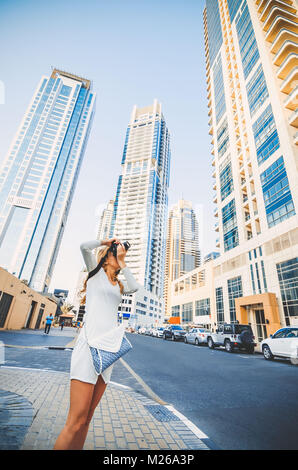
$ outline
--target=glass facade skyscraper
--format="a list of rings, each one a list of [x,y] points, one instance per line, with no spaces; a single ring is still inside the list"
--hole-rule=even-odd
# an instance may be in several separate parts
[[[170,298],[172,281],[192,270],[200,266],[200,257],[198,227],[198,223],[196,215],[191,203],[182,199],[172,207],[169,213],[167,234],[166,257],[165,282],[164,296],[165,302],[165,311],[167,316],[171,316]]]
[[[95,107],[95,96],[91,89],[91,81],[57,69],[53,69],[50,77],[43,76],[34,94],[0,171],[0,264],[18,277],[27,280],[32,288],[47,293],[66,222],[81,164],[86,147]]]
[[[168,202],[168,192],[171,154],[170,147],[170,135],[161,108],[161,104],[155,99],[153,105],[141,108],[134,107],[127,130],[126,135],[122,160],[122,172],[119,177],[111,226],[110,235],[131,242],[131,247],[127,254],[127,263],[140,284],[144,285],[145,289],[161,299],[163,294],[166,242],[166,229]]]
[[[259,340],[261,331],[272,332],[281,325],[298,324],[298,285],[296,268],[298,248],[298,135],[297,100],[298,26],[297,1],[278,2],[271,0],[207,0],[204,16],[206,67],[209,124],[212,141],[212,159],[215,195],[218,239],[217,244],[221,254],[214,262],[214,285],[216,292],[217,318],[218,322],[238,320],[251,323]],[[260,322],[266,322],[266,328],[261,326]]]

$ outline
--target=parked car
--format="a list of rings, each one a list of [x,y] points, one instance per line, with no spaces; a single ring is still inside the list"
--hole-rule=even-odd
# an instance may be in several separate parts
[[[213,349],[218,346],[224,346],[227,352],[233,352],[234,349],[245,350],[249,353],[253,354],[256,344],[254,341],[254,336],[250,325],[234,323],[230,324],[223,324],[219,326],[215,333],[209,334],[207,338],[207,343],[210,349]]]
[[[180,340],[184,340],[184,335],[185,337],[186,331],[179,325],[172,325],[164,329],[163,334],[163,339],[165,340],[169,338],[173,341]]]
[[[152,336],[159,337],[163,337],[164,328],[162,327],[156,327],[158,328],[154,328],[153,331]]]
[[[145,332],[145,336],[146,335],[152,336],[152,330],[154,330],[150,327],[147,327]]]
[[[272,335],[268,338],[264,339],[261,343],[261,349],[266,360],[272,360],[276,357],[282,357],[291,358],[297,361],[298,359],[298,327],[285,327],[278,330]]]
[[[211,331],[205,328],[191,328],[189,332],[184,336],[184,339],[185,343],[192,343],[197,345],[202,344],[207,344],[207,339],[209,334],[210,336],[211,332]]]
[[[138,333],[141,334],[145,334],[146,330],[146,328],[145,327],[141,327],[138,329]]]

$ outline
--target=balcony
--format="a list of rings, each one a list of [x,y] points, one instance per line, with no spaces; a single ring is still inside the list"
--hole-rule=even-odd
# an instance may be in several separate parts
[[[216,240],[216,247],[220,247],[220,240],[218,237]]]
[[[218,217],[218,208],[217,206],[214,210],[214,216],[217,217]]]
[[[213,198],[213,203],[217,203],[217,196],[216,194]]]
[[[216,232],[219,232],[219,223],[217,222],[214,226]]]
[[[286,41],[281,47],[277,53],[275,57],[273,62],[275,66],[280,66],[287,57],[292,53],[298,53],[298,44],[292,41]]]
[[[255,1],[256,5],[259,5],[258,9],[257,9],[259,13],[262,13],[269,2],[267,1],[269,0],[257,0]],[[292,6],[293,2],[292,0],[279,0],[281,1],[285,4]]]
[[[282,3],[277,1],[272,1],[268,6],[264,11],[264,12],[261,18],[261,21],[265,21],[263,27],[264,31],[268,31],[271,26],[275,20],[277,18],[281,16],[285,19],[287,19],[295,23],[298,23],[298,19],[295,13],[296,13],[296,8],[294,12],[290,12],[285,9],[285,8],[278,5],[274,6],[274,3]]]
[[[298,109],[296,109],[291,115],[289,119],[289,124],[294,127],[297,128],[298,128]]]
[[[291,93],[291,92],[295,86],[298,80],[298,67],[295,67],[290,73],[287,77],[283,82],[280,88],[280,91],[287,94]]]
[[[294,144],[297,145],[298,145],[298,132],[296,132],[296,134],[294,136]]]
[[[298,85],[297,85],[287,98],[284,103],[286,108],[294,111],[296,110],[298,101]]]
[[[293,32],[297,34],[298,32],[298,26],[297,22],[288,19],[284,17],[280,15],[276,17],[271,26],[267,32],[266,36],[266,40],[269,42],[273,42],[276,38],[278,34],[282,29],[286,29]]]
[[[277,10],[294,16],[297,10],[295,6],[284,2],[285,1],[279,0],[270,0],[272,1],[262,2],[262,4],[258,10],[261,14],[260,19],[263,23],[269,20],[271,12],[276,9]],[[263,10],[262,8],[263,5]]]
[[[298,35],[293,32],[286,29],[282,29],[278,34],[276,38],[272,44],[270,51],[271,53],[276,54],[282,46],[286,41],[292,41],[296,43],[297,45],[298,41]]]
[[[288,56],[283,62],[280,67],[277,74],[277,77],[281,79],[285,79],[294,68],[298,66],[298,54],[296,53],[292,53],[288,55]]]

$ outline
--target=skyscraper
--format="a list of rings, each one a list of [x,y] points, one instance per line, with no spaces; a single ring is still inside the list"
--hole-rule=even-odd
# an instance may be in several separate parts
[[[265,0],[207,0],[204,12],[207,87],[214,172],[216,194],[213,199],[216,204],[215,215],[219,218],[215,228],[219,234],[217,244],[222,255],[215,260],[215,291],[218,322],[238,320],[251,323],[258,341],[282,325],[298,323],[298,202],[297,103],[298,25],[297,2],[287,0],[282,2]]]
[[[110,200],[107,206],[103,211],[101,215],[97,232],[97,239],[100,240],[108,239],[110,235],[111,227],[111,223],[113,214],[114,206],[114,200]]]
[[[95,95],[91,91],[91,81],[60,70],[54,69],[50,77],[43,76],[35,92],[2,166],[0,177],[0,264],[20,278],[27,280],[31,287],[39,291],[47,292],[66,222],[81,164],[88,138],[95,107]]]
[[[126,258],[127,263],[140,284],[144,285],[145,289],[162,299],[163,293],[164,273],[166,242],[166,221],[168,202],[168,194],[170,163],[170,136],[160,105],[155,99],[153,105],[141,108],[134,107],[127,130],[122,160],[122,172],[119,177],[110,234],[122,240],[127,240],[132,244]]]
[[[198,224],[196,215],[190,202],[182,199],[171,208],[168,219],[166,254],[165,285],[164,291],[165,307],[166,316],[171,316],[170,296],[171,285],[172,281],[192,270],[196,269],[200,264],[200,256],[198,236]]]

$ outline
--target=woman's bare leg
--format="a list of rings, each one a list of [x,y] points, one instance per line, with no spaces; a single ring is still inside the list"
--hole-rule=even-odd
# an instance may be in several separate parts
[[[91,402],[87,418],[86,423],[85,429],[80,433],[80,437],[82,440],[82,449],[85,442],[89,427],[91,421],[95,410],[101,398],[105,391],[107,385],[104,381],[102,377],[103,376],[99,376],[96,384],[95,385]]]
[[[66,423],[63,429],[58,437],[54,446],[54,450],[78,450],[82,449],[86,436],[88,431],[88,425],[86,425],[92,401],[95,385],[90,383],[83,382],[72,378],[70,389],[70,407]],[[87,432],[85,431],[87,426]]]

